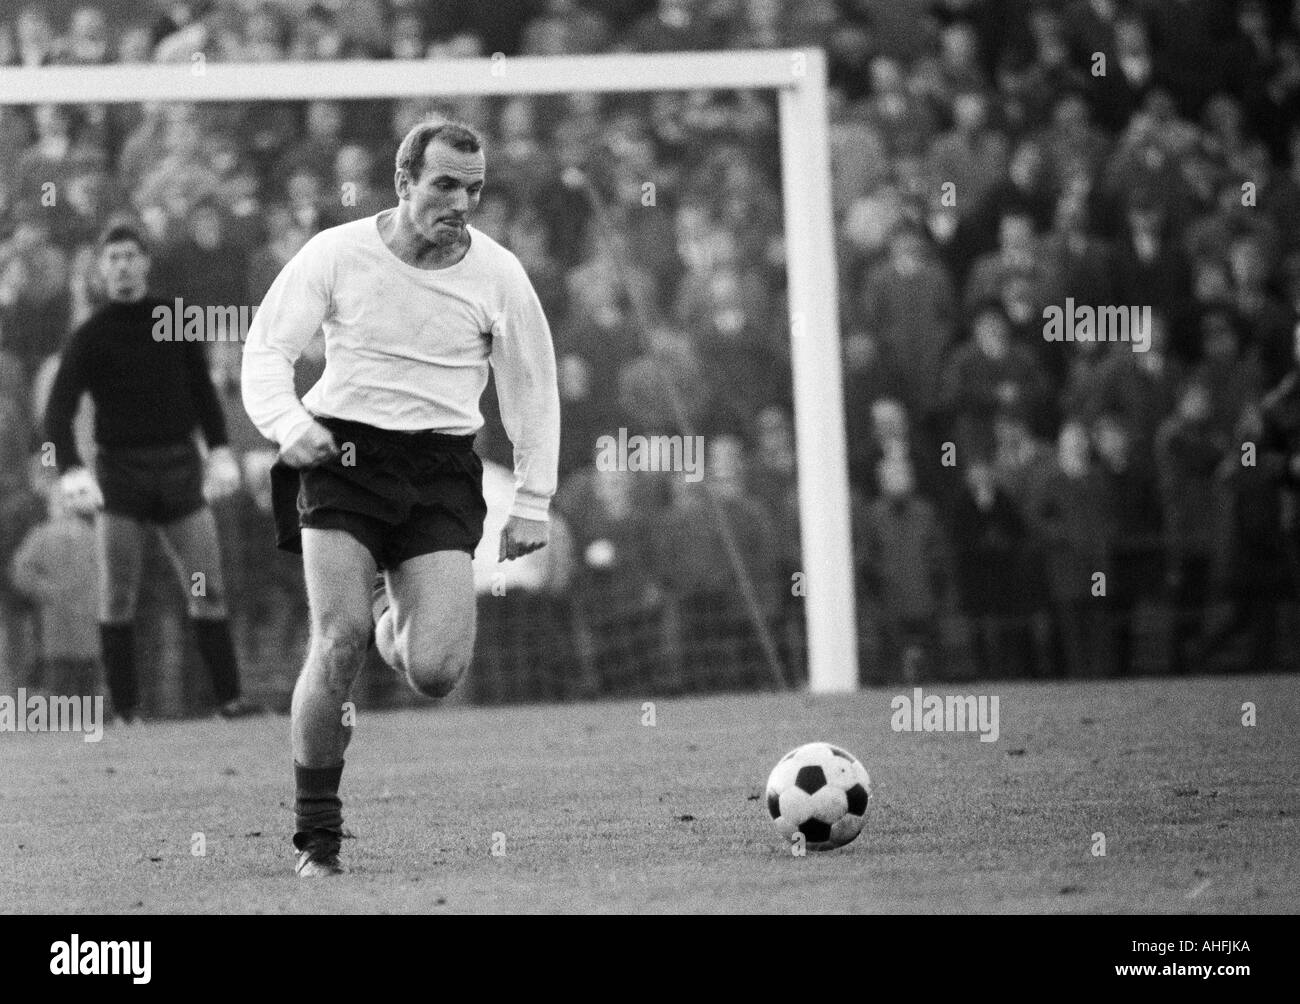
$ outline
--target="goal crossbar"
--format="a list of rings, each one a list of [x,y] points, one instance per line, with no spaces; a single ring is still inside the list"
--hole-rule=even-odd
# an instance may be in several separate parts
[[[726,52],[627,54],[549,57],[495,56],[481,59],[421,61],[339,61],[243,64],[208,62],[197,52],[189,63],[0,69],[0,105],[347,100],[430,97],[715,90],[773,90],[777,92],[802,554],[801,580],[788,586],[803,595],[807,627],[810,688],[816,692],[842,692],[857,688],[857,641],[841,365],[835,239],[831,192],[825,58],[820,48]]]
[[[474,59],[415,61],[356,60],[241,64],[206,61],[199,52],[189,63],[131,64],[77,67],[0,68],[0,104],[251,101],[256,100],[378,99],[411,97],[721,89],[771,89],[796,85],[809,57],[803,50],[757,50],[735,52],[545,57],[505,56]]]

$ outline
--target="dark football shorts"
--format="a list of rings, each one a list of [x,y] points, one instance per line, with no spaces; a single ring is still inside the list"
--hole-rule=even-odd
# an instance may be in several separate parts
[[[369,549],[381,569],[391,569],[416,556],[446,550],[460,550],[472,555],[482,536],[487,507],[482,492],[483,464],[473,449],[473,435],[452,435],[430,431],[407,432],[383,430],[362,423],[320,416],[317,420],[331,431],[342,454],[312,468],[295,469],[278,460],[272,468],[272,493],[278,548],[300,554],[302,528],[344,530]]]
[[[96,474],[103,495],[105,512],[145,522],[167,524],[193,514],[206,506],[203,490],[203,465],[197,446],[191,442],[170,445],[131,447],[100,447],[96,459]]]

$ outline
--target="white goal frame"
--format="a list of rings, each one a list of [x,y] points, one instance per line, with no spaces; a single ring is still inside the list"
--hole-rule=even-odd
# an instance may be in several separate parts
[[[837,275],[829,157],[825,58],[819,48],[723,52],[553,57],[506,57],[437,61],[357,61],[242,64],[207,62],[197,52],[190,64],[132,64],[89,67],[0,68],[0,105],[245,101],[531,95],[585,92],[634,92],[765,89],[777,91],[793,381],[793,393],[810,689],[815,692],[847,692],[858,687],[856,622],[838,313]]]

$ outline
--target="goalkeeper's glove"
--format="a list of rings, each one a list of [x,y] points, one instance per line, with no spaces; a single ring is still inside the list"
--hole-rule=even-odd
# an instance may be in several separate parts
[[[92,514],[103,507],[104,501],[102,492],[93,474],[84,467],[72,467],[60,478],[59,488],[64,504],[69,510],[78,515],[87,516]]]
[[[230,497],[239,489],[241,482],[241,471],[229,447],[221,446],[211,450],[208,457],[203,489],[205,497],[210,503]]]

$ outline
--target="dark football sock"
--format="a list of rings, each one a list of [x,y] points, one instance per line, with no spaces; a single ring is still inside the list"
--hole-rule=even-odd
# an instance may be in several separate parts
[[[107,683],[114,711],[117,715],[130,716],[137,711],[139,702],[138,687],[134,657],[134,624],[101,624],[99,626],[102,659],[104,664]]]
[[[239,697],[238,663],[228,619],[193,619],[198,651],[210,675],[217,704],[225,704]]]
[[[305,767],[295,762],[294,767],[296,788],[295,811],[297,831],[294,836],[294,845],[301,851],[314,831],[325,830],[342,838],[342,804],[338,794],[344,762],[328,767]]]

